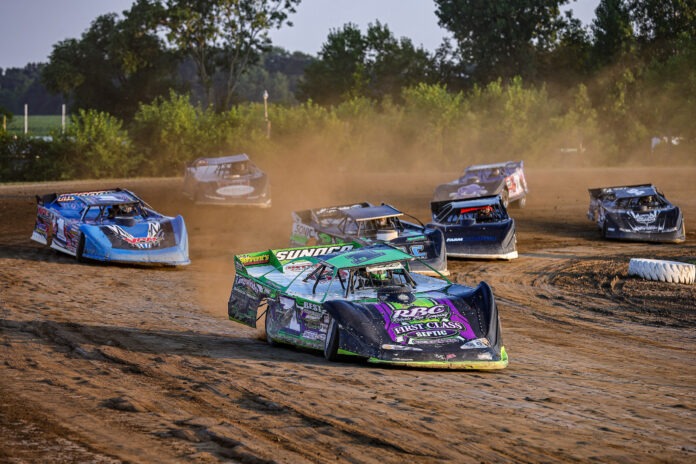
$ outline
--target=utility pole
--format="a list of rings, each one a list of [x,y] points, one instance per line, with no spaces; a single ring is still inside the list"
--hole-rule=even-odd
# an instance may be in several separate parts
[[[263,98],[264,100],[264,111],[265,119],[267,127],[267,138],[270,139],[271,135],[271,123],[268,117],[268,113],[267,102],[269,95],[267,91],[268,90],[264,90]]]

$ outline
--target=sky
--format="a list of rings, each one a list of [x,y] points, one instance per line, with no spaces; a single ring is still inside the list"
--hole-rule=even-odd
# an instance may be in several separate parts
[[[289,17],[295,26],[273,31],[270,35],[274,44],[291,52],[300,51],[316,56],[331,30],[339,29],[349,22],[356,24],[364,33],[370,23],[380,22],[387,25],[396,38],[409,37],[416,46],[421,46],[427,50],[434,51],[448,34],[446,30],[437,25],[434,0],[302,0],[295,14]],[[47,62],[54,44],[69,38],[79,38],[97,16],[112,12],[119,13],[130,8],[134,0],[0,0],[0,68],[22,67],[31,62]],[[565,7],[574,10],[574,15],[588,25],[594,17],[594,12],[599,0],[576,0]]]

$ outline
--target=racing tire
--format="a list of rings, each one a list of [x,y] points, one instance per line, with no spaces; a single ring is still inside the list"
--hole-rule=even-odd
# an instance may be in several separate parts
[[[696,265],[692,264],[673,261],[637,258],[632,258],[629,263],[628,275],[641,277],[648,280],[688,284],[693,284],[696,279]]]
[[[525,208],[526,204],[526,198],[521,198],[521,199],[517,201],[515,205],[519,209]]]
[[[267,344],[271,346],[277,346],[277,342],[274,341],[270,335],[268,327],[269,327],[269,309],[267,308],[265,313],[264,324],[264,331]]]
[[[337,361],[339,357],[338,355],[339,339],[338,325],[336,321],[333,317],[330,317],[324,344],[324,357],[329,361]]]
[[[85,245],[85,237],[83,233],[80,233],[76,250],[76,260],[81,263],[85,262],[85,258],[83,257]]]

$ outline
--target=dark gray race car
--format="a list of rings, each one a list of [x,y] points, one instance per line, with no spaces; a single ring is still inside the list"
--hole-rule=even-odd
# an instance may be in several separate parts
[[[651,184],[639,184],[641,185],[619,186],[589,189],[590,203],[587,215],[589,219],[595,222],[602,232],[603,238],[658,242],[668,242],[677,243],[685,241],[685,229],[684,220],[680,208],[671,203]]]
[[[435,227],[422,225],[415,217],[416,224],[401,219],[405,214],[392,206],[384,204],[377,206],[364,202],[292,212],[293,228],[290,242],[292,246],[324,245],[346,243],[355,241],[364,245],[387,243],[400,249],[420,259],[413,263],[413,270],[420,273],[433,274],[439,273],[448,275],[443,233]]]
[[[468,166],[459,178],[451,182],[437,186],[433,196],[433,201],[458,200],[456,199],[474,198],[493,195],[500,195],[506,209],[513,204],[520,208],[525,206],[528,189],[524,171],[523,161],[509,161],[507,162]]]

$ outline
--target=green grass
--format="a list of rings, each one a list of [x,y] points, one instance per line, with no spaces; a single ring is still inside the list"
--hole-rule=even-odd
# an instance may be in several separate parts
[[[61,130],[61,115],[30,115],[28,118],[28,135],[42,136],[49,135],[51,130]],[[11,121],[7,123],[7,132],[11,134],[24,134],[24,115],[15,115]],[[68,120],[66,115],[66,125]]]

